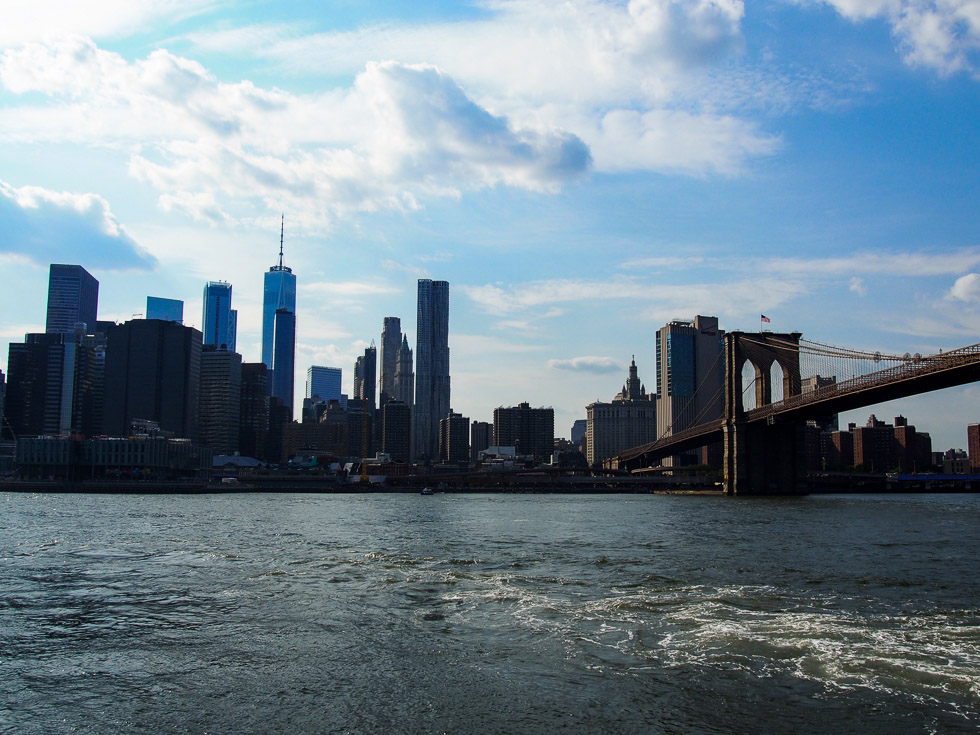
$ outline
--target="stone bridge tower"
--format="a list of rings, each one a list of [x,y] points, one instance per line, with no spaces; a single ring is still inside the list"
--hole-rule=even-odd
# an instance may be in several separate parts
[[[787,494],[797,492],[797,475],[798,427],[796,423],[780,423],[776,421],[748,423],[742,400],[742,372],[746,361],[754,368],[756,408],[772,403],[772,366],[777,363],[782,370],[784,399],[801,392],[801,380],[799,360],[799,341],[802,333],[756,333],[730,332],[725,335],[725,360],[726,400],[724,422],[724,485],[727,493],[740,495]]]

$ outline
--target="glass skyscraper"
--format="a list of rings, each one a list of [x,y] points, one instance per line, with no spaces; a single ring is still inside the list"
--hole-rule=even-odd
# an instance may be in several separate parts
[[[312,398],[316,396],[326,402],[330,400],[340,400],[342,385],[342,368],[319,366],[315,365],[308,367],[305,398]]]
[[[279,263],[269,269],[264,278],[262,352],[262,360],[272,373],[269,382],[271,396],[278,398],[292,411],[294,378],[296,307],[296,278],[291,269],[283,265],[283,240],[281,232]]]
[[[49,271],[49,283],[45,332],[74,334],[76,323],[84,323],[89,333],[96,329],[99,282],[80,265],[51,264]]]
[[[414,451],[417,458],[437,460],[439,456],[439,421],[448,416],[450,409],[450,356],[448,344],[449,320],[449,282],[420,279],[418,283],[417,324],[417,345],[415,355]]]
[[[207,283],[204,289],[203,302],[203,320],[202,325],[203,343],[220,348],[223,344],[231,352],[236,352],[237,330],[237,312],[231,309],[232,293],[232,284],[221,281],[213,281]]]
[[[157,297],[148,296],[147,301],[145,318],[150,319],[158,319],[166,321],[174,321],[182,324],[183,320],[183,301],[179,300]]]

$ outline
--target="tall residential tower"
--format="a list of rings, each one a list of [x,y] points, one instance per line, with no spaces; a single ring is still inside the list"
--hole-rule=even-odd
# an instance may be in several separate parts
[[[418,283],[416,370],[416,384],[414,412],[414,453],[417,458],[432,460],[437,460],[439,455],[439,421],[450,414],[450,355],[448,343],[449,321],[449,282],[420,279]]]

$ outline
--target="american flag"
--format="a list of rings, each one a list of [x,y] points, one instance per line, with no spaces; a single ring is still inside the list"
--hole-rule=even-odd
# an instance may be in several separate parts
[[[772,321],[768,317],[764,315],[760,315],[761,322],[765,323],[769,323]]]

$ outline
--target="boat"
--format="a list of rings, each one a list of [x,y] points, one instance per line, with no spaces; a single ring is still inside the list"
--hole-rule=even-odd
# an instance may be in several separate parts
[[[422,490],[420,494],[423,495],[433,495],[435,494],[434,490],[430,487],[427,487]]]

